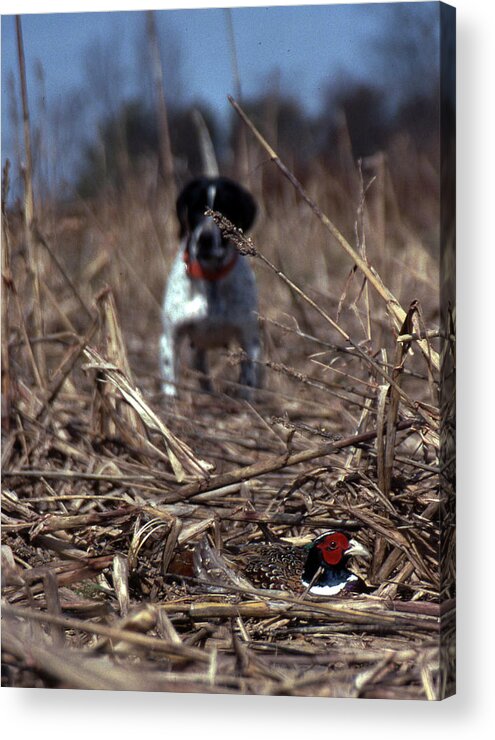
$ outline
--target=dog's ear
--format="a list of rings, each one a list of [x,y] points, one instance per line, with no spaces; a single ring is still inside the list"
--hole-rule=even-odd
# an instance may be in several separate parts
[[[181,192],[176,203],[176,210],[180,226],[180,239],[194,227],[193,218],[198,215],[196,213],[201,207],[208,182],[206,178],[196,178],[188,183]],[[201,217],[204,212],[200,211],[199,216]]]
[[[239,188],[243,196],[239,200],[239,228],[246,232],[251,228],[255,220],[257,212],[257,205],[252,195],[248,191],[243,188]]]
[[[246,232],[252,227],[256,216],[257,210],[256,202],[251,194],[243,187],[237,183],[227,178],[221,177],[218,180],[217,190],[215,200],[215,210],[217,210],[227,217],[235,226]]]

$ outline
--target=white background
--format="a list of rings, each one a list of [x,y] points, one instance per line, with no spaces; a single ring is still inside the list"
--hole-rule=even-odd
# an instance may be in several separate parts
[[[256,734],[259,738],[309,738],[316,736],[330,740],[374,739],[463,738],[482,740],[492,735],[495,716],[495,630],[494,401],[494,314],[495,284],[494,265],[495,237],[494,158],[495,138],[494,81],[494,0],[460,0],[450,3],[457,7],[458,106],[458,368],[459,429],[458,538],[459,589],[458,612],[458,695],[442,703],[215,696],[4,689],[0,692],[1,725],[8,738],[20,740],[31,735],[38,740],[61,738],[80,739],[92,733],[95,738],[182,737],[246,738]],[[47,0],[42,3],[2,0],[2,13],[47,12],[239,5],[302,4],[297,3],[244,2],[169,2],[109,0],[59,3]]]

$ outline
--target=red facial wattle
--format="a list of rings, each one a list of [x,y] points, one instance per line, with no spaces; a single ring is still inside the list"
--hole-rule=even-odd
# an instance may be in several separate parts
[[[320,552],[321,557],[325,564],[330,565],[337,565],[342,559],[345,552],[349,546],[349,540],[345,535],[339,532],[336,532],[325,537],[322,541],[317,543],[316,546]]]

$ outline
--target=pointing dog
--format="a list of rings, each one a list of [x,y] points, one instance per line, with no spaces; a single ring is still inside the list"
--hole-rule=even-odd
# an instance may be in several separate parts
[[[212,218],[205,215],[206,208],[219,212],[245,233],[252,226],[256,213],[256,204],[250,193],[238,184],[225,177],[201,177],[191,181],[180,194],[176,205],[180,228],[180,246],[167,281],[162,312],[163,332],[161,339],[161,364],[164,394],[177,396],[177,373],[179,345],[185,337],[189,338],[193,351],[193,367],[203,374],[200,383],[203,390],[211,391],[211,383],[208,377],[207,350],[226,346],[234,339],[244,351],[245,357],[241,362],[240,383],[245,386],[243,395],[249,398],[251,388],[259,387],[257,360],[260,354],[260,340],[257,320],[258,300],[254,274],[247,260],[223,234]]]

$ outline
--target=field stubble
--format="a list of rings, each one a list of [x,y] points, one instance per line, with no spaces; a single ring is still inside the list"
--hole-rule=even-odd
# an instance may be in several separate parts
[[[431,163],[413,158],[406,142],[399,140],[389,162],[382,155],[347,172],[345,183],[320,163],[304,182],[305,191],[336,224],[365,263],[371,265],[406,313],[402,323],[343,251],[297,190],[281,176],[276,188],[269,187],[264,174],[273,166],[253,148],[249,185],[261,205],[252,241],[258,251],[299,288],[299,293],[263,261],[252,257],[259,284],[264,384],[250,404],[237,397],[238,351],[218,352],[213,367],[215,394],[204,395],[184,362],[180,400],[172,403],[161,395],[158,366],[161,295],[177,242],[175,216],[166,195],[147,179],[128,177],[121,189],[91,202],[40,205],[34,234],[38,257],[34,265],[17,214],[4,212],[3,375],[2,529],[4,685],[25,686],[434,699],[453,692],[453,495],[440,460],[438,385],[442,363],[452,350],[450,337],[439,338],[439,276],[438,193]],[[180,584],[171,576],[197,541],[207,535],[217,545],[265,540],[260,523],[276,535],[299,542],[342,522],[373,552],[369,570],[356,566],[375,591],[367,597],[324,601],[239,589],[227,594],[208,591],[189,572]]]

